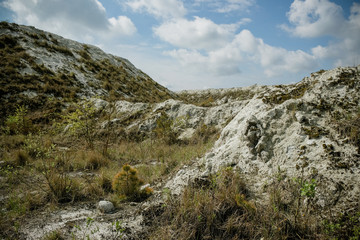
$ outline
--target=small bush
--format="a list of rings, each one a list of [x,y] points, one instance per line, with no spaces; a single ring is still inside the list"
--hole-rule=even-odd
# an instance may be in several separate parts
[[[96,117],[95,119],[96,110],[90,101],[86,101],[82,104],[77,104],[75,111],[69,113],[63,117],[64,121],[64,128],[68,126],[67,133],[78,138],[84,137],[86,141],[89,148],[94,149],[94,142],[96,126]]]
[[[218,135],[219,131],[216,127],[207,125],[205,124],[201,124],[196,130],[191,140],[190,141],[194,144],[201,142],[203,143],[207,143],[213,138],[217,135]]]
[[[113,190],[120,195],[120,198],[124,198],[124,199],[136,201],[140,201],[145,198],[152,194],[152,192],[150,188],[146,188],[142,190],[139,188],[144,184],[143,180],[139,179],[137,172],[137,170],[131,167],[131,166],[127,164],[122,167],[122,169],[120,172],[116,174],[113,180],[112,185]]]
[[[111,193],[112,191],[112,184],[111,179],[106,176],[103,174],[101,174],[101,175],[98,180],[99,180],[99,184],[104,192],[107,193]]]
[[[27,114],[27,110],[25,106],[18,106],[16,109],[15,114],[13,115],[8,116],[5,121],[5,127],[3,128],[4,132],[11,135],[16,134],[27,134],[31,131],[32,127],[32,122],[28,119]]]
[[[166,113],[162,112],[160,117],[157,119],[156,123],[156,127],[153,131],[158,139],[162,140],[166,143],[170,145],[176,143],[177,139],[177,135],[175,131],[172,128],[174,122]]]

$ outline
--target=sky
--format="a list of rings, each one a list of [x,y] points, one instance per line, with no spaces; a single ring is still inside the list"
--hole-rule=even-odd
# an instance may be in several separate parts
[[[111,54],[126,58],[156,81],[172,90],[243,87],[255,84],[264,85],[285,84],[294,83],[320,69],[329,69],[340,66],[354,66],[360,64],[360,0],[185,0],[0,0],[0,20],[33,26],[80,42],[94,45]]]

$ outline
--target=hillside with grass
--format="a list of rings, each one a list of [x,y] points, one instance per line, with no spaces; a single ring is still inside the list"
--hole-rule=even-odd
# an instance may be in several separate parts
[[[1,22],[0,27],[0,111],[0,239],[267,239],[360,239],[360,67],[343,67],[315,72],[295,84],[224,89],[190,90],[174,93],[161,86],[125,59],[104,53],[99,48],[79,43],[31,27]]]
[[[105,53],[97,47],[83,44],[63,38],[57,35],[49,33],[30,27],[0,22],[0,54],[1,58],[0,69],[0,82],[1,86],[0,93],[0,116],[5,116],[14,110],[17,105],[26,104],[32,111],[43,110],[58,109],[67,102],[73,102],[83,98],[96,97],[108,100],[122,99],[132,102],[157,102],[176,97],[173,93],[156,82],[140,70],[134,67],[128,60]],[[38,115],[45,115],[39,111]]]

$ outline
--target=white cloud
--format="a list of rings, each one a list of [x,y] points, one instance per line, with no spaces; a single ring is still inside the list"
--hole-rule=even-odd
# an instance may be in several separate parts
[[[227,43],[234,35],[235,32],[238,27],[238,24],[223,24],[219,25],[210,20],[205,18],[196,17],[191,21],[184,19],[177,19],[170,21],[164,23],[158,27],[154,28],[154,33],[161,39],[172,44],[177,47],[183,48],[196,49],[206,49],[208,50],[220,47]]]
[[[182,49],[174,50],[166,52],[166,54],[178,59],[181,64],[191,68],[194,70],[211,72],[217,75],[231,75],[241,73],[241,66],[245,63],[251,63],[260,65],[263,69],[264,72],[268,77],[279,76],[289,72],[294,73],[301,71],[313,69],[316,64],[315,58],[311,55],[300,50],[294,51],[289,51],[283,48],[274,47],[264,43],[262,39],[254,37],[249,30],[243,30],[230,42],[222,47],[215,50],[209,51],[205,54],[201,54],[199,51]]]
[[[79,40],[92,39],[97,35],[102,37],[111,36],[126,36],[134,34],[136,32],[136,28],[130,19],[124,16],[120,16],[116,18],[112,18],[108,19],[106,15],[106,11],[102,4],[97,0],[83,0],[69,1],[47,0],[5,0],[2,5],[11,10],[15,13],[14,19],[17,23],[30,25],[71,38]]]
[[[145,11],[152,15],[153,15],[158,18],[176,18],[184,16],[186,14],[186,10],[184,6],[182,1],[178,0],[127,0],[126,4],[134,11]]]
[[[128,17],[124,16],[118,16],[118,18],[110,18],[109,20],[111,32],[117,33],[119,32],[129,36],[134,34],[136,32],[136,28],[132,21]]]
[[[359,64],[360,58],[360,4],[354,2],[351,8],[349,19],[345,19],[343,15],[343,9],[338,5],[328,0],[304,0],[306,1],[295,0],[291,5],[290,10],[287,14],[289,21],[292,25],[291,27],[283,25],[282,28],[296,36],[306,38],[310,38],[326,36],[331,36],[335,38],[326,46],[317,46],[312,49],[312,53],[317,60],[331,60],[335,66],[341,66]]]
[[[343,26],[344,20],[342,8],[334,3],[327,0],[296,0],[290,5],[290,10],[287,14],[290,23],[295,26],[293,28],[283,25],[282,27],[296,36],[303,37],[317,37],[327,35],[331,35],[336,36]]]

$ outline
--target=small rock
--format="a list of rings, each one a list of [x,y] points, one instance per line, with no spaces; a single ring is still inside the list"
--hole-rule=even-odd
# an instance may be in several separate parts
[[[195,129],[191,128],[186,128],[184,132],[182,132],[178,138],[178,139],[183,140],[191,139],[191,138],[194,134],[195,133]]]
[[[98,210],[99,208],[100,212],[105,213],[109,213],[113,211],[114,210],[114,206],[112,202],[108,201],[100,201],[98,204]]]
[[[67,133],[69,130],[69,129],[73,127],[73,124],[69,124],[67,125],[66,125],[63,131],[63,133]]]
[[[140,187],[140,191],[142,191],[148,187],[150,187],[150,184],[146,184],[144,185],[143,185]]]

